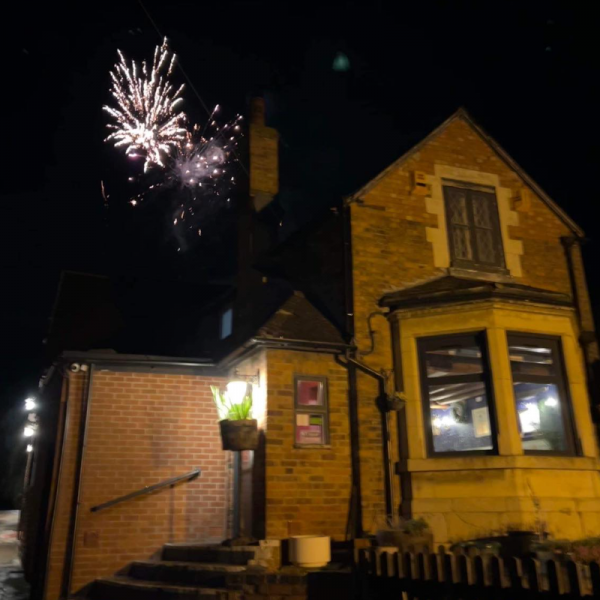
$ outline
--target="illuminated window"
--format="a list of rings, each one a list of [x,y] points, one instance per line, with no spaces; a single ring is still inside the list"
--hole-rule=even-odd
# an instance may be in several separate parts
[[[510,360],[518,419],[518,424],[524,451],[530,453],[575,454],[574,439],[572,431],[570,409],[565,382],[564,371],[559,338],[539,337],[509,333],[508,340]]]
[[[222,312],[220,318],[220,339],[224,339],[228,337],[232,334],[233,320],[233,308],[229,307]]]
[[[429,455],[435,456],[459,453],[478,453],[491,454],[496,453],[496,439],[492,405],[491,374],[488,360],[485,333],[481,332],[476,334],[423,338],[418,341],[424,416]]]
[[[329,438],[328,425],[327,382],[326,378],[297,376],[295,380],[295,443],[299,446],[315,446],[328,444]]]
[[[504,265],[504,260],[498,210],[494,190],[490,188],[446,181],[444,187],[444,193],[449,244],[453,266],[474,269],[486,270],[502,269]]]

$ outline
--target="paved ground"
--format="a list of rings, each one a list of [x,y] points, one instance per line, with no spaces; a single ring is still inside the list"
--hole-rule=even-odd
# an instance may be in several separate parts
[[[18,511],[0,511],[0,600],[27,600],[29,595],[28,592],[28,587],[22,576],[22,570],[18,558],[17,530],[19,514]]]

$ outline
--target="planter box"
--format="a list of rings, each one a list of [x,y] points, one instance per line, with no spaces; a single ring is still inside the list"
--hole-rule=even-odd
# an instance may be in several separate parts
[[[396,547],[402,552],[423,552],[425,553],[433,551],[433,533],[425,533],[418,535],[410,534],[391,529],[378,530],[376,534],[376,538],[378,546]]]
[[[331,559],[331,544],[329,536],[321,536],[304,535],[300,536],[292,536],[289,541],[289,558],[292,563],[302,568],[318,568],[326,566]]]
[[[258,446],[258,434],[257,421],[253,419],[251,420],[241,420],[235,421],[226,419],[219,422],[221,434],[223,450],[241,451],[244,450],[255,450]]]

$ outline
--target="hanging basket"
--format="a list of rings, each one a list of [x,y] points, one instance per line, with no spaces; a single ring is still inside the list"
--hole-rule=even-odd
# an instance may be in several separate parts
[[[258,433],[257,422],[255,419],[243,420],[230,420],[226,419],[219,422],[221,434],[223,450],[239,451],[246,450],[255,450],[258,446]]]

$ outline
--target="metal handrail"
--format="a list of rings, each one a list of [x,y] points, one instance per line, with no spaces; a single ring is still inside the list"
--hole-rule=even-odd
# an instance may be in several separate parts
[[[89,510],[92,512],[97,512],[118,504],[135,498],[144,495],[148,494],[166,487],[173,486],[178,483],[185,480],[192,480],[200,476],[201,472],[200,468],[197,468],[188,473],[168,479],[153,485],[147,486],[141,489],[106,502],[93,507]]]

